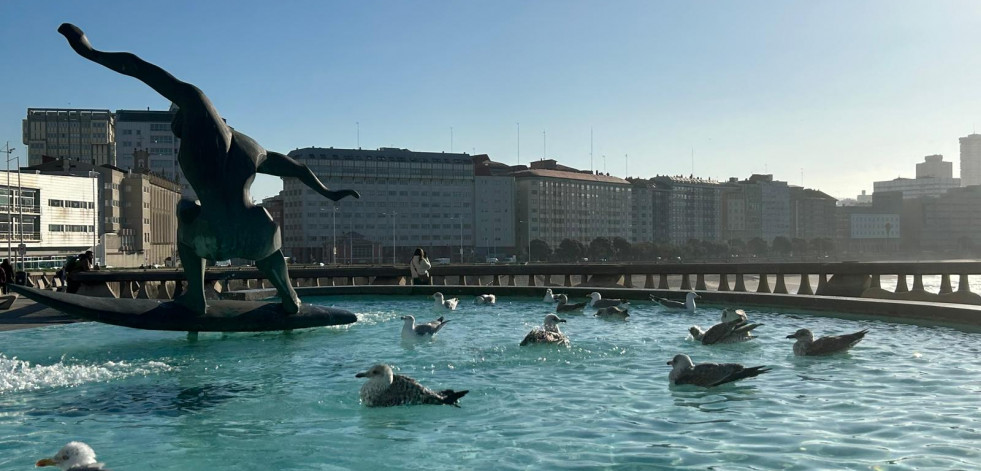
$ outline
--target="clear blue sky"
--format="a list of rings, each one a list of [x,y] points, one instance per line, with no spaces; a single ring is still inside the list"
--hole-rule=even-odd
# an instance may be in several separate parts
[[[76,56],[55,29],[64,20],[80,25],[98,49],[132,51],[204,90],[228,122],[270,149],[284,152],[307,146],[356,147],[356,121],[363,148],[398,147],[421,151],[450,151],[452,126],[453,151],[487,153],[495,160],[517,164],[520,122],[520,161],[542,158],[544,130],[547,156],[574,167],[590,168],[590,128],[594,136],[594,168],[620,176],[625,176],[626,153],[631,176],[692,173],[700,176],[720,179],[766,172],[794,184],[816,187],[838,197],[852,197],[878,180],[914,176],[914,165],[927,154],[942,153],[959,174],[958,140],[981,123],[981,2],[973,1],[566,1],[188,1],[147,2],[127,1],[72,2],[7,0],[0,5],[0,44],[4,64],[0,92],[0,146],[8,139],[22,157],[21,123],[29,106],[115,109],[165,109],[169,104],[137,80],[119,75]],[[278,178],[258,178],[252,194],[262,198],[280,190]]]

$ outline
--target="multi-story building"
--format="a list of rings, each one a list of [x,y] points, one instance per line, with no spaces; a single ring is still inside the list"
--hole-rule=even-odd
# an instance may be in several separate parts
[[[23,143],[28,146],[28,165],[36,165],[42,163],[44,157],[56,158],[67,158],[95,165],[116,165],[116,151],[114,118],[110,110],[86,109],[67,109],[27,108],[27,118],[23,120]]]
[[[928,250],[959,250],[969,253],[981,248],[981,210],[981,186],[974,185],[969,187],[951,190],[941,196],[934,198],[925,198],[921,200],[923,222],[920,235],[920,248]]]
[[[653,194],[654,198],[653,209],[653,237],[655,241],[682,246],[691,240],[716,242],[722,240],[720,211],[722,187],[717,181],[693,177],[675,176],[657,176],[651,180],[654,185]]]
[[[142,265],[165,265],[168,258],[176,259],[176,205],[180,197],[180,187],[177,183],[152,174],[147,171],[124,171],[120,168],[106,165],[96,166],[71,160],[57,160],[22,169],[47,176],[86,177],[94,184],[88,194],[95,193],[95,201],[99,202],[98,212],[101,217],[91,220],[96,229],[91,236],[98,264],[120,267],[134,267]]]
[[[895,191],[902,192],[904,198],[908,199],[926,196],[938,196],[953,188],[961,187],[961,180],[952,176],[952,162],[944,162],[942,155],[931,155],[925,157],[925,161],[916,165],[916,179],[902,178],[886,181],[878,181],[873,183],[873,192],[890,192]]]
[[[284,213],[283,208],[284,200],[282,192],[274,196],[263,199],[261,203],[258,205],[266,209],[270,216],[277,225],[282,228],[284,224]]]
[[[61,267],[66,256],[92,249],[97,243],[96,223],[98,219],[97,193],[98,179],[94,174],[74,176],[46,175],[31,171],[13,172],[0,173],[0,252],[7,251],[4,257],[32,269],[39,268]],[[20,256],[18,248],[22,243],[25,256]]]
[[[873,194],[873,203],[868,206],[840,206],[836,208],[836,236],[835,241],[838,252],[856,255],[886,253],[896,252],[899,248],[902,235],[902,227],[903,195],[899,192],[882,192]]]
[[[361,199],[349,198],[333,203],[295,179],[284,179],[283,201],[284,223],[282,228],[284,252],[299,262],[328,261],[332,245],[337,248],[339,262],[407,263],[415,247],[425,248],[431,258],[456,257],[462,251],[471,260],[474,244],[474,164],[468,154],[416,152],[403,149],[383,148],[376,150],[322,148],[303,148],[290,152],[289,156],[305,164],[331,189],[354,189],[360,192]]]
[[[516,183],[516,231],[517,251],[527,254],[531,240],[545,241],[554,251],[564,239],[576,240],[587,246],[594,238],[603,237],[612,240],[617,237],[630,240],[632,232],[630,212],[631,206],[631,183],[621,178],[595,173],[585,172],[557,164],[553,159],[532,162],[530,169],[513,172]]]
[[[786,182],[774,181],[772,175],[753,174],[749,179],[740,181],[731,177],[723,191],[722,200],[723,228],[722,232],[724,240],[733,240],[737,239],[747,242],[754,238],[760,238],[770,244],[776,237],[791,237],[790,202],[789,186]]]
[[[169,111],[133,110],[117,110],[115,115],[117,146],[117,166],[123,170],[148,171],[167,180],[178,182],[185,197],[191,199],[196,199],[193,190],[185,178],[177,160],[181,140],[173,133],[171,125],[177,110],[173,105]]]
[[[981,135],[973,133],[965,137],[959,138],[960,146],[960,174],[961,186],[969,186],[981,184]]]
[[[814,189],[807,189],[800,187],[793,186],[789,187],[791,222],[791,237],[809,241],[818,238],[824,238],[833,239],[836,234],[835,230],[836,220],[835,211],[837,200],[829,195]]]
[[[631,182],[631,236],[628,240],[631,244],[642,243],[648,243],[654,240],[654,185],[650,180],[646,179],[631,178],[627,180]]]
[[[474,205],[475,241],[476,251],[479,256],[499,258],[515,253],[515,180],[511,174],[512,168],[505,164],[493,161],[485,154],[473,156],[475,177],[474,182]]]

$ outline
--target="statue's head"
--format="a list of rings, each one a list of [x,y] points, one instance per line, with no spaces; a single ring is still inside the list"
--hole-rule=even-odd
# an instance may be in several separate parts
[[[180,139],[181,137],[184,117],[183,110],[178,108],[176,113],[172,121],[171,126],[172,131],[175,136]]]

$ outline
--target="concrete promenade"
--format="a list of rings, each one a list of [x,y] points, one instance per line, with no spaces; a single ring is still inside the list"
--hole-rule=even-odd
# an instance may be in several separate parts
[[[14,330],[77,322],[83,322],[82,320],[68,316],[61,312],[44,306],[24,297],[19,297],[9,309],[4,311],[0,311],[0,331],[10,331]]]

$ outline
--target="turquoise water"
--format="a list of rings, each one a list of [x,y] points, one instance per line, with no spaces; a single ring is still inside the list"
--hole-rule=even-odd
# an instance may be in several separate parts
[[[357,312],[361,322],[347,327],[310,329],[287,334],[203,334],[192,344],[180,333],[152,332],[88,323],[0,333],[0,470],[28,469],[72,439],[88,442],[110,469],[242,469],[269,470],[402,469],[978,469],[981,465],[981,390],[978,334],[943,328],[750,311],[750,319],[766,324],[755,331],[760,339],[741,344],[706,347],[691,341],[686,328],[693,323],[706,327],[718,320],[720,309],[701,306],[695,315],[664,311],[648,303],[638,303],[626,323],[570,314],[564,327],[572,346],[518,347],[519,341],[550,312],[550,305],[532,299],[500,299],[497,306],[474,306],[468,296],[448,317],[454,319],[433,341],[408,345],[400,341],[401,314],[427,321],[439,315],[429,298],[389,297],[307,298]],[[471,389],[459,407],[423,406],[370,409],[359,405],[357,372],[382,361],[434,388]],[[696,360],[772,366],[769,374],[713,389],[668,386],[666,361],[681,351]],[[820,335],[870,329],[868,337],[848,354],[818,359],[793,357],[787,335],[804,326]]]

